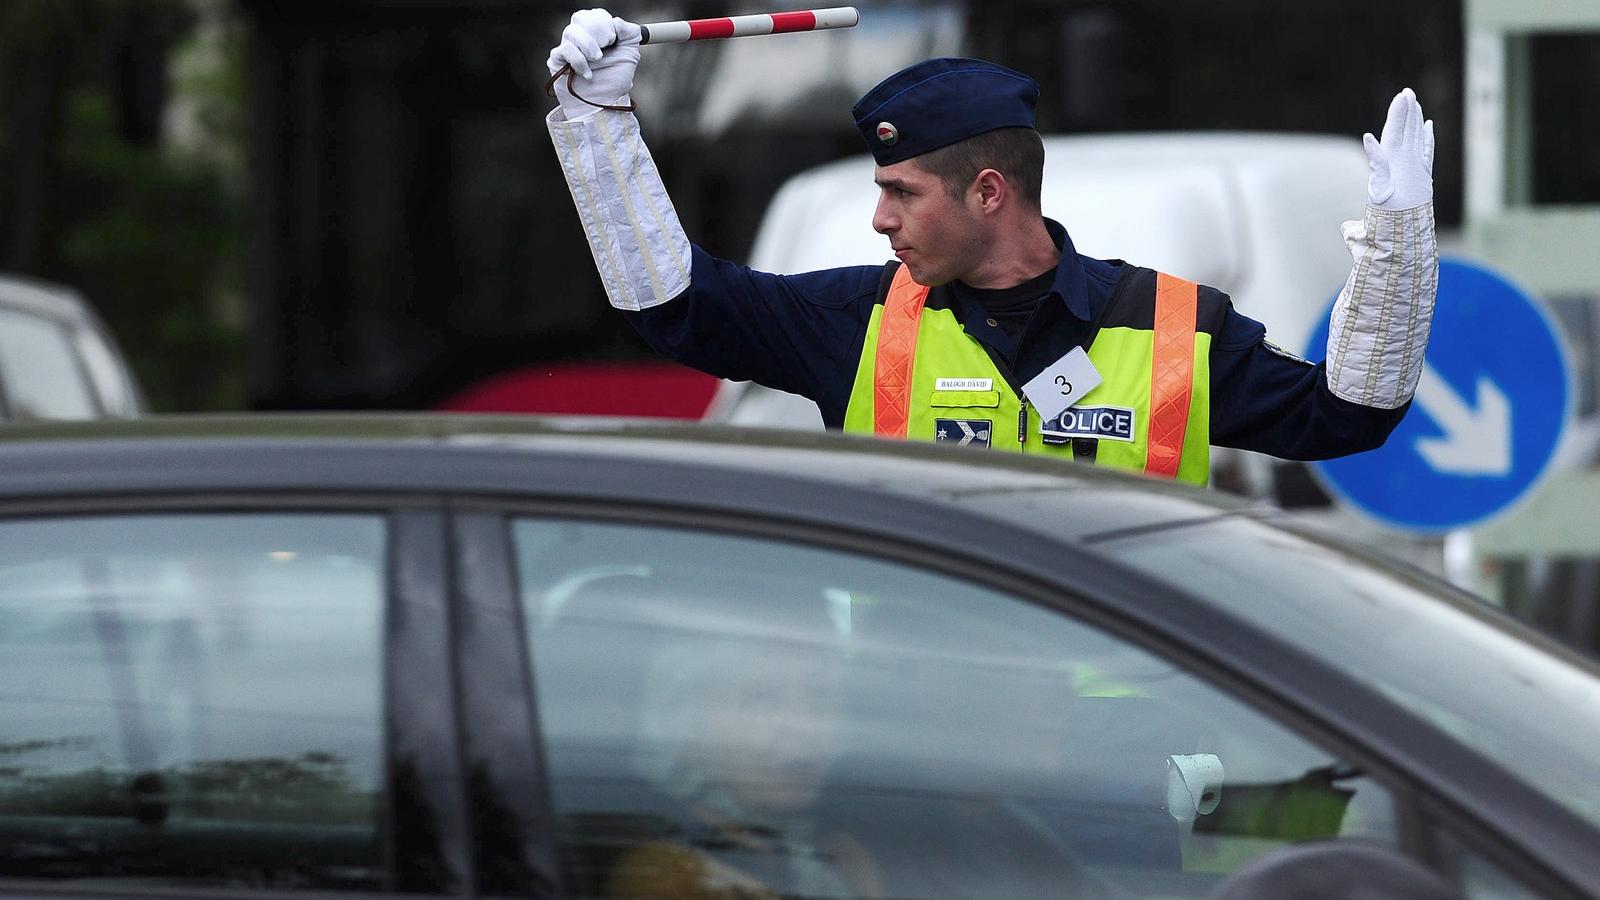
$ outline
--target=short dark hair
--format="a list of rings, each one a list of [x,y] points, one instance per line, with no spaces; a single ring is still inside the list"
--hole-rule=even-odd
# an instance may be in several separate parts
[[[921,168],[939,177],[951,195],[959,198],[981,170],[992,168],[1001,173],[1017,193],[1035,209],[1040,209],[1044,156],[1043,142],[1038,132],[1031,128],[1012,127],[989,131],[915,157]]]

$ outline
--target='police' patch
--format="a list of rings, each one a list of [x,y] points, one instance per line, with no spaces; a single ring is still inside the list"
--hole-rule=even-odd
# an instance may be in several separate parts
[[[935,442],[953,443],[959,446],[969,446],[990,447],[992,420],[958,419],[941,419],[936,419]]]
[[[1130,442],[1134,440],[1134,423],[1135,411],[1131,408],[1108,406],[1096,407],[1070,407],[1057,418],[1046,424],[1041,423],[1041,434],[1046,444],[1062,444],[1073,438],[1090,438]]]

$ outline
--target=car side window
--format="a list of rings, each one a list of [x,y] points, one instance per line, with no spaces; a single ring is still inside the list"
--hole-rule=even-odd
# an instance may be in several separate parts
[[[513,529],[564,877],[573,896],[989,897],[1140,896],[1203,897],[1227,873],[1270,849],[1301,840],[1352,837],[1395,844],[1392,796],[1362,772],[1168,661],[1062,614],[971,583],[860,555],[749,537],[641,526],[525,519]]]
[[[54,321],[0,308],[0,381],[10,405],[12,419],[85,419],[94,417],[99,413],[93,392],[77,360],[67,331]]]
[[[378,515],[285,513],[52,516],[0,520],[0,814],[0,888],[4,878],[79,878],[110,885],[159,884],[195,888],[377,889],[383,883],[379,818],[383,766],[381,663],[386,527]]]

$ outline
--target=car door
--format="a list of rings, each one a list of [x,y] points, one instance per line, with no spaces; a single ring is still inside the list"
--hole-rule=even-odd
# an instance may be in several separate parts
[[[1002,569],[972,570],[880,538],[703,517],[654,522],[636,512],[579,518],[569,510],[516,514],[509,523],[521,623],[531,662],[557,865],[568,896],[889,897],[1205,897],[1239,868],[1291,842],[1348,841],[1415,852],[1405,780],[1355,764],[1260,708],[1260,697],[1224,690],[1207,674],[1094,621],[1091,597],[1044,601],[1036,594],[995,586]]]
[[[453,894],[473,887],[451,656],[446,526],[435,500],[250,495],[214,500],[149,495],[136,501],[39,501],[0,506],[0,867],[0,897],[48,890],[51,896],[270,896],[280,892],[369,895],[391,892]]]

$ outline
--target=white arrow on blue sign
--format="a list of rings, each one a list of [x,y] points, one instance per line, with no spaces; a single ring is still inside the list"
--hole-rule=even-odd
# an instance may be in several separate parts
[[[1570,419],[1573,395],[1570,367],[1556,324],[1544,305],[1497,273],[1475,263],[1442,258],[1431,335],[1413,407],[1381,449],[1312,465],[1320,483],[1345,506],[1396,529],[1430,534],[1479,523],[1504,513],[1531,491],[1546,472]],[[1327,315],[1311,338],[1306,358],[1318,361],[1326,357]]]

